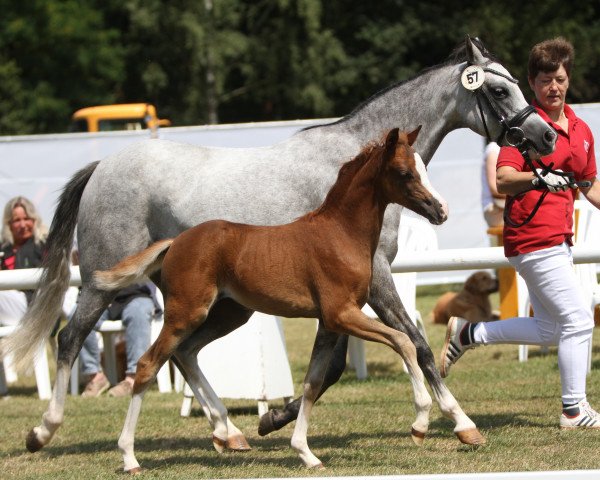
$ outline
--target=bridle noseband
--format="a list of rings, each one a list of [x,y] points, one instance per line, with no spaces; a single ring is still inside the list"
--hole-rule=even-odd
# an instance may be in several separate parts
[[[485,131],[488,143],[492,141],[483,111],[482,103],[485,101],[489,109],[498,121],[502,128],[501,132],[495,142],[501,145],[503,136],[509,145],[516,147],[521,147],[527,140],[521,126],[530,114],[536,113],[535,107],[528,105],[514,115],[512,118],[508,119],[501,114],[487,92],[482,88],[483,80],[479,87],[472,89],[475,95],[480,115]],[[467,68],[472,67],[504,78],[515,84],[518,84],[518,80],[509,75],[485,66],[477,66],[473,64],[467,64]]]

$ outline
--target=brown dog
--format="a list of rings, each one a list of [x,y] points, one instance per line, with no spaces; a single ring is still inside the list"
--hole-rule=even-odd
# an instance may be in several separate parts
[[[498,280],[494,278],[486,271],[479,271],[468,277],[462,290],[458,292],[448,292],[442,295],[438,300],[433,310],[433,323],[440,324],[447,324],[450,316],[458,316],[475,323],[478,322],[496,320],[493,315],[489,295],[490,294],[498,291]]]

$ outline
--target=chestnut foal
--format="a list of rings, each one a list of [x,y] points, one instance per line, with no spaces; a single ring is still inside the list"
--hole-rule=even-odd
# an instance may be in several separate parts
[[[360,311],[367,299],[372,272],[372,259],[377,247],[387,205],[393,202],[404,206],[422,215],[434,224],[440,224],[447,218],[442,206],[423,185],[416,167],[412,146],[420,128],[407,134],[396,129],[389,131],[383,144],[371,144],[341,168],[337,179],[321,207],[288,224],[277,226],[253,226],[218,220],[206,222],[185,231],[174,239],[162,240],[139,253],[126,258],[110,270],[94,274],[99,289],[120,288],[162,268],[161,282],[165,300],[165,320],[160,336],[138,362],[133,395],[118,445],[124,457],[124,470],[136,474],[140,469],[134,453],[134,434],[144,394],[162,365],[174,354],[197,397],[214,398],[215,394],[202,375],[195,356],[183,355],[182,351],[198,353],[192,346],[206,343],[198,338],[198,332],[214,304],[228,298],[230,304],[219,320],[226,323],[229,332],[247,320],[248,310],[286,317],[318,318],[328,332],[314,348],[305,380],[300,413],[290,443],[307,467],[321,467],[322,463],[310,450],[307,443],[308,420],[312,406],[320,389],[332,351],[339,334],[348,334],[387,345],[401,355],[412,375],[422,377],[416,358],[416,350],[407,335],[369,318]],[[227,411],[210,410],[214,446],[221,451],[228,436]],[[420,414],[426,419],[431,401],[421,379],[414,384],[418,426]],[[220,402],[208,401],[208,408]],[[184,342],[192,347],[182,349]]]

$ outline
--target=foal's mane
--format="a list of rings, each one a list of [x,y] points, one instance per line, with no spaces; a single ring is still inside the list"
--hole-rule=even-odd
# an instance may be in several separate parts
[[[431,72],[450,65],[457,65],[467,61],[467,46],[466,41],[462,41],[452,51],[445,61],[436,65],[424,68],[415,75],[404,80],[395,83],[377,92],[354,108],[351,112],[338,120],[328,123],[309,126],[299,130],[303,131],[324,126],[335,125],[346,121],[352,118],[366,105],[374,101],[388,92],[414,80]],[[498,62],[497,57],[489,52],[483,43],[479,38],[475,37],[470,40],[481,52],[487,58],[494,62]]]
[[[368,168],[370,173],[372,171],[378,172],[383,163],[383,154],[385,150],[385,137],[380,141],[374,141],[367,144],[356,157],[342,165],[336,181],[329,191],[324,201],[321,206],[311,212],[308,213],[303,217],[309,220],[326,210],[333,204],[339,204],[341,198],[350,186],[353,180],[360,171]]]

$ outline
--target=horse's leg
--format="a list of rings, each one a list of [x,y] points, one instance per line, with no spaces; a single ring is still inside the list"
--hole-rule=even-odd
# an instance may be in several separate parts
[[[224,439],[213,432],[213,445],[220,454],[226,449],[237,451],[246,451],[251,449],[244,435],[232,422],[224,405],[220,400],[201,371],[197,361],[198,353],[202,348],[211,342],[229,333],[247,322],[253,312],[230,299],[222,299],[212,307],[206,320],[186,341],[182,343],[175,354],[176,362],[202,408],[211,426],[215,427],[212,412],[217,410],[222,418],[226,418],[227,428],[227,435]]]
[[[42,418],[42,423],[30,431],[26,439],[26,448],[31,452],[36,452],[50,442],[57,429],[62,425],[64,417],[64,408],[72,366],[81,349],[83,342],[95,325],[101,313],[106,307],[114,294],[107,292],[100,292],[86,285],[82,290],[74,316],[60,332],[58,336],[58,352],[56,377],[51,399],[47,409]]]
[[[138,361],[134,383],[132,397],[122,431],[118,441],[119,448],[123,456],[124,466],[124,471],[133,474],[138,473],[141,469],[134,452],[134,443],[135,431],[145,393],[155,379],[161,367],[175,352],[182,342],[192,334],[207,317],[210,305],[214,302],[214,293],[211,293],[212,288],[207,288],[202,292],[198,292],[197,301],[193,306],[188,301],[178,302],[171,297],[166,299],[165,320],[159,336],[151,346]],[[227,427],[226,421],[219,416],[219,411],[211,412],[216,425],[215,430],[226,436]]]
[[[369,299],[369,303],[380,319],[385,325],[406,334],[416,349],[418,365],[415,369],[409,369],[416,399],[417,391],[422,391],[423,373],[431,388],[435,399],[444,415],[455,422],[454,432],[462,443],[477,445],[485,443],[485,439],[477,429],[474,423],[464,412],[443,381],[436,367],[433,354],[429,346],[407,314],[394,285],[389,263],[383,255],[378,250],[373,260],[373,274]],[[417,413],[417,418],[413,426],[413,433],[419,435],[424,433],[423,427],[428,425],[428,414],[426,420],[424,412]],[[413,435],[415,442],[419,444],[423,441]]]
[[[322,462],[311,452],[308,446],[307,439],[308,423],[312,407],[319,395],[324,378],[338,335],[332,332],[328,332],[323,329],[320,334],[316,337],[312,352],[308,370],[304,381],[303,394],[297,421],[294,430],[291,441],[291,446],[299,455],[306,467],[313,468],[323,468]]]
[[[297,418],[301,407],[302,395],[280,409],[271,409],[260,418],[258,430],[259,435],[263,436],[280,429]],[[340,335],[335,345],[321,388],[316,397],[315,402],[332,385],[336,383],[340,378],[345,368],[348,343],[348,336],[344,335]],[[317,333],[317,338],[323,335],[332,335],[324,330],[320,322]]]

